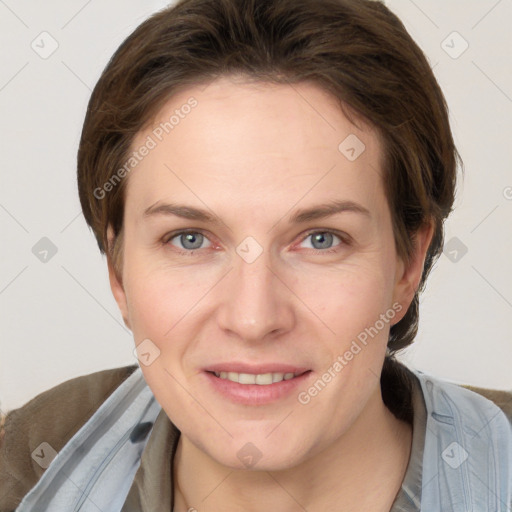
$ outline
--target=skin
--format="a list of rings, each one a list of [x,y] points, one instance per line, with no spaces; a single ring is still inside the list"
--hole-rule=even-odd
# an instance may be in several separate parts
[[[144,376],[163,409],[181,432],[174,468],[175,510],[223,511],[305,510],[388,511],[400,487],[410,455],[411,427],[395,418],[382,402],[379,380],[390,326],[402,319],[418,285],[432,231],[429,225],[419,231],[415,253],[406,266],[396,251],[389,207],[384,193],[381,164],[382,148],[378,134],[367,125],[354,126],[344,115],[334,99],[315,84],[275,85],[224,77],[209,84],[193,87],[170,98],[149,127],[138,134],[133,146],[139,147],[155,127],[193,96],[199,103],[134,169],[128,177],[124,224],[123,267],[118,277],[109,263],[111,289],[137,345],[148,337],[161,353],[149,366],[141,365]],[[313,370],[298,391],[308,390],[365,329],[396,304],[403,308],[307,405],[300,404],[295,393],[269,405],[234,404],[211,388],[203,371],[207,364],[226,361],[261,362],[285,362]],[[334,200],[353,201],[367,210],[368,214],[349,211],[295,225],[288,222],[294,212]],[[219,225],[170,215],[143,215],[148,207],[166,202],[183,204],[207,210],[221,219]],[[349,134],[355,134],[366,145],[365,151],[352,163],[337,148]],[[237,246],[250,235],[264,251],[250,264],[236,253]],[[262,456],[254,466],[246,469],[236,454],[250,441]],[[196,250],[174,231],[183,229],[196,230]],[[312,236],[320,232],[338,235],[320,243]]]

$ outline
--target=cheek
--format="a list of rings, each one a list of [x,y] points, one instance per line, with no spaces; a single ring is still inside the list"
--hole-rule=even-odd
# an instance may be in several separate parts
[[[297,278],[295,291],[318,317],[339,336],[344,339],[355,335],[360,331],[372,324],[391,307],[391,302],[393,294],[393,272],[384,270],[387,265],[361,262],[320,271],[304,274]]]
[[[175,355],[184,349],[190,339],[194,339],[195,330],[201,323],[198,318],[206,302],[204,298],[216,283],[218,276],[213,272],[193,270],[184,267],[180,268],[151,267],[151,259],[140,258],[139,262],[133,257],[125,284],[129,314],[134,337],[136,344],[148,337],[161,350],[163,355],[171,352]]]
[[[137,341],[137,336],[154,337],[157,341],[172,331],[174,324],[186,313],[187,305],[195,299],[194,287],[186,284],[179,279],[174,279],[158,274],[145,274],[139,273],[135,279],[131,279],[126,285],[128,306],[133,329]]]

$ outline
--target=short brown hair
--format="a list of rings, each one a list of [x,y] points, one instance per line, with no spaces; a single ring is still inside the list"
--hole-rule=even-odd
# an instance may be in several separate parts
[[[377,129],[384,144],[384,185],[391,212],[397,251],[407,262],[414,246],[414,235],[423,224],[433,222],[434,234],[427,255],[419,289],[404,318],[391,328],[387,349],[392,353],[410,344],[417,333],[419,294],[443,244],[443,222],[451,210],[454,198],[457,162],[462,163],[451,134],[446,102],[425,55],[409,35],[401,21],[381,2],[372,0],[183,0],[149,17],[124,41],[108,63],[92,93],[84,123],[78,154],[78,187],[84,217],[94,233],[101,251],[105,253],[116,269],[120,268],[126,178],[102,198],[96,193],[126,162],[134,137],[160,109],[171,95],[188,87],[234,74],[263,82],[283,83],[314,82],[338,99],[340,108],[355,125],[351,115]],[[106,228],[113,227],[114,239],[109,243]]]

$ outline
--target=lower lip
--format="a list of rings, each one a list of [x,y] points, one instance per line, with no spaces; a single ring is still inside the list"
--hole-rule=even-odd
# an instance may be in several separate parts
[[[231,381],[227,379],[222,379],[209,372],[204,372],[204,374],[213,388],[222,395],[235,403],[247,405],[263,405],[276,402],[290,395],[301,386],[304,386],[305,381],[309,378],[312,372],[308,371],[300,375],[288,380],[266,385],[248,384],[242,384]]]

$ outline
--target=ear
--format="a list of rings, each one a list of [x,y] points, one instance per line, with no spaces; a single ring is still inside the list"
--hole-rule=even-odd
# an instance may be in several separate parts
[[[402,305],[401,313],[395,316],[393,324],[398,323],[405,315],[416,293],[422,276],[426,254],[431,242],[434,232],[433,223],[429,222],[420,228],[416,233],[414,239],[414,248],[409,261],[407,264],[400,258],[398,263],[393,298],[393,303],[397,302]]]
[[[129,320],[127,301],[126,295],[122,281],[122,276],[118,276],[113,266],[112,258],[107,257],[107,262],[110,286],[111,290],[122,315],[125,324],[131,331],[131,326]],[[107,235],[109,247],[111,247],[114,239],[112,227],[110,225],[107,230]]]

